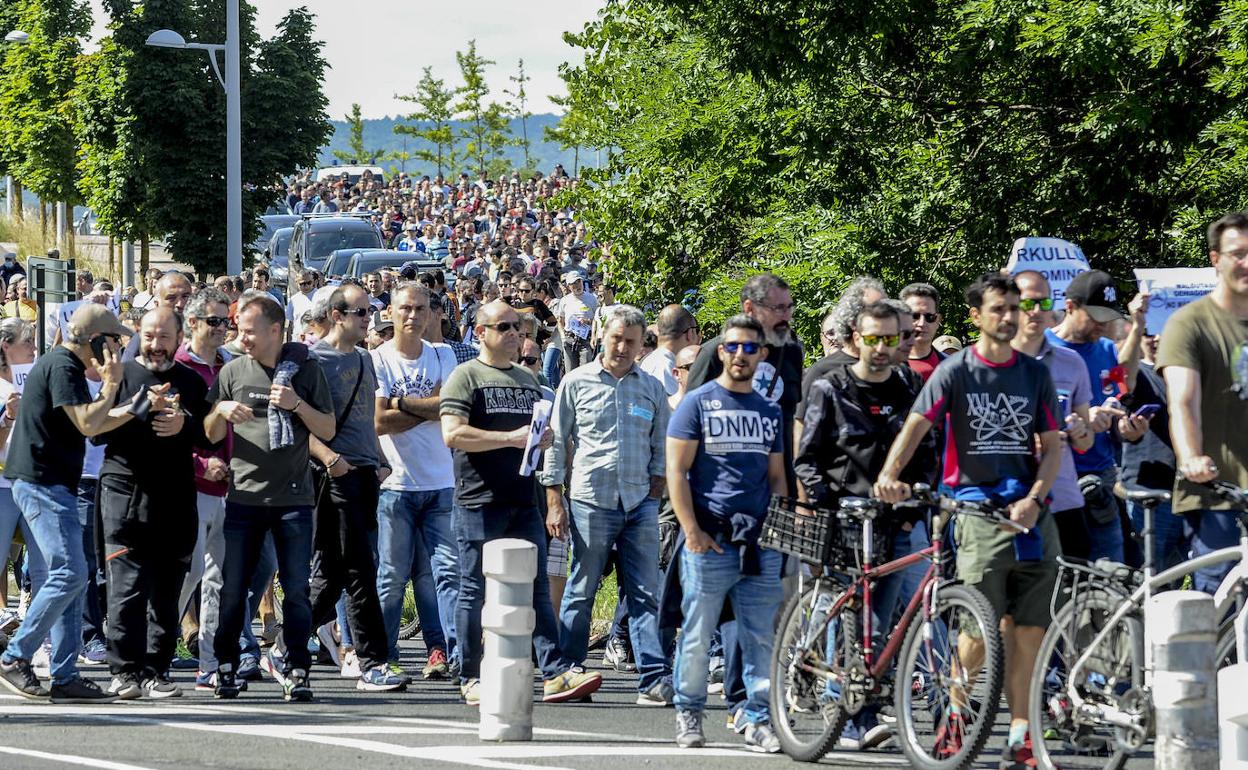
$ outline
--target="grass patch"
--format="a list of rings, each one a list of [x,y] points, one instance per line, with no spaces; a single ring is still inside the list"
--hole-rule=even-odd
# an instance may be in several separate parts
[[[25,217],[19,221],[0,216],[0,242],[16,243],[19,260],[23,265],[29,256],[44,256],[50,248],[55,248],[55,236],[50,219],[48,223],[49,228],[46,238],[40,226],[36,212],[27,211]],[[76,241],[71,238],[61,253],[62,259],[75,259],[77,268],[89,269],[97,279],[111,276],[111,270],[102,262],[80,253],[76,246]]]

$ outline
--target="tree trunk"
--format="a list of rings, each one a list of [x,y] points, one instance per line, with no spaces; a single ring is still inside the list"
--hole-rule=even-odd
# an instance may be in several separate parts
[[[110,234],[108,240],[108,250],[107,269],[110,276],[117,277],[121,276],[120,265],[120,260],[117,261],[118,269],[114,272],[114,259],[116,254],[115,249],[115,240],[114,236]],[[121,282],[117,280],[114,286],[119,286]]]
[[[46,246],[47,236],[47,223],[48,216],[47,203],[40,198],[39,205],[39,221],[41,233],[41,250]]]
[[[150,243],[148,235],[144,234],[141,238],[140,243],[140,267],[139,274],[136,278],[136,283],[140,281],[139,276],[142,276],[142,282],[145,289],[146,285],[146,276],[149,268],[150,248]]]
[[[18,179],[14,178],[12,187],[14,196],[14,200],[13,217],[16,222],[21,222],[23,218],[23,191],[21,183]]]

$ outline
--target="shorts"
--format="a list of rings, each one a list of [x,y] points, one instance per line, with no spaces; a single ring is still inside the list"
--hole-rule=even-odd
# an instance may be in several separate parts
[[[1057,558],[1061,551],[1059,533],[1052,515],[1045,512],[1037,523],[1043,542],[1043,557],[1035,561],[1016,560],[1013,536],[989,522],[969,516],[959,518],[956,527],[957,553],[957,577],[983,593],[999,617],[1011,616],[1015,625],[1047,628],[1051,619],[1051,601],[1057,577]]]

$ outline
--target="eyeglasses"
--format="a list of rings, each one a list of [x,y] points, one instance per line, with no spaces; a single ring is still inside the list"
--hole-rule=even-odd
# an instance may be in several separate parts
[[[915,321],[924,320],[928,323],[935,323],[939,315],[940,314],[933,312],[912,312],[912,319]]]
[[[481,326],[494,329],[501,333],[506,333],[514,330],[518,332],[521,326],[519,322],[501,322],[494,324],[481,324]]]
[[[739,350],[747,355],[754,355],[759,352],[761,345],[757,342],[725,342],[721,344],[725,350],[731,354],[736,354]]]
[[[344,307],[337,310],[345,315],[353,315],[359,318],[365,318],[369,316],[372,311],[371,308],[348,308]]]
[[[689,372],[690,371],[692,364],[687,364],[685,365],[681,365],[676,367],[677,370]]]
[[[792,303],[777,305],[771,305],[759,302],[759,305],[775,312],[783,313],[792,311],[796,306]]]
[[[831,340],[837,338],[837,334],[835,329],[826,329],[821,331],[821,335],[825,338]]]
[[[539,358],[535,356],[521,356],[519,359],[520,362],[527,366],[531,366],[535,365],[539,360]]]
[[[885,346],[890,348],[896,347],[900,344],[901,336],[899,333],[894,335],[861,335],[862,342],[869,347],[874,347],[883,342]]]
[[[216,328],[224,324],[228,324],[229,319],[225,317],[211,316],[196,319],[203,322],[212,328]]]
[[[532,293],[534,289],[530,288],[524,288],[522,287],[517,289],[518,294],[519,293]]]
[[[1051,311],[1054,307],[1054,300],[1051,298],[1044,298],[1040,299],[1024,299],[1020,300],[1020,309],[1025,312],[1030,312],[1038,308],[1043,311]]]
[[[313,282],[309,280],[310,281],[306,281],[302,280],[297,282],[297,285],[301,287],[311,286]]]

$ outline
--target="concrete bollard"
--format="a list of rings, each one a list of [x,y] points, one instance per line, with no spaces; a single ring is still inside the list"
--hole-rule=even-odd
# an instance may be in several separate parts
[[[500,539],[485,543],[482,559],[486,588],[482,617],[484,644],[480,675],[479,736],[481,740],[502,741],[532,740],[533,685],[532,635],[535,625],[535,612],[533,608],[533,584],[537,571],[537,547],[528,541],[517,539]]]
[[[1166,591],[1151,598],[1147,618],[1153,626],[1147,637],[1152,641],[1155,667],[1153,693],[1156,732],[1155,763],[1156,770],[1216,770],[1218,763],[1217,697],[1213,663],[1216,629],[1213,597],[1196,591]]]

